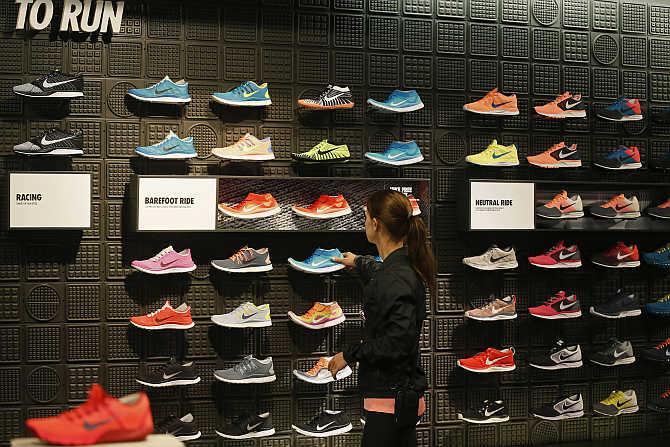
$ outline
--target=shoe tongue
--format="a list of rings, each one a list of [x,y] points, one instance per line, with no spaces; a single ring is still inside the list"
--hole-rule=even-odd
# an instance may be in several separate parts
[[[89,391],[89,401],[98,401],[102,400],[108,396],[108,395],[100,384],[96,383],[93,383]]]
[[[490,146],[494,146],[498,145],[498,143],[496,139],[493,139],[490,145]]]
[[[564,291],[560,291],[556,293],[556,297],[562,299],[566,297],[566,292]]]
[[[567,198],[568,194],[566,190],[562,190],[560,194],[562,196],[566,198]]]

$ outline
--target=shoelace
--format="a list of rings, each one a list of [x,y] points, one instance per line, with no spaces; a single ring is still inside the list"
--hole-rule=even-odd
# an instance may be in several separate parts
[[[255,309],[250,302],[245,302],[238,306],[234,311],[234,312],[247,314],[248,315],[254,312]]]
[[[310,152],[315,152],[319,151],[319,150],[327,147],[328,145],[328,144],[327,140],[323,140],[320,142],[309,151]]]
[[[253,255],[252,254],[252,250],[248,247],[244,246],[239,251],[232,255],[229,259],[238,264],[243,264],[241,263],[247,262],[252,259]]]
[[[543,154],[549,154],[553,152],[557,149],[563,147],[565,147],[565,145],[563,142],[552,145],[549,149],[548,149],[543,152]]]
[[[611,208],[617,205],[618,200],[623,197],[620,195],[616,195],[607,201],[601,206],[604,208]]]
[[[609,405],[610,404],[615,404],[618,402],[620,395],[619,397],[619,392],[613,390],[607,398],[603,399],[602,403]]]
[[[321,92],[317,98],[317,101],[323,101],[331,90],[332,90],[332,85],[328,85],[326,89],[322,92]]]
[[[104,394],[101,392],[92,391],[88,401],[78,407],[68,411],[62,413],[61,415],[68,419],[72,421],[76,421],[80,420],[83,416],[88,415],[93,413],[106,404]]]
[[[656,250],[656,253],[663,253],[670,250],[670,243]]]
[[[543,304],[544,305],[551,305],[556,303],[557,302],[562,301],[567,297],[560,295],[554,295],[546,300]]]
[[[318,361],[307,373],[312,376],[316,376],[320,370],[325,369],[328,367],[328,362],[325,358],[321,357]]]
[[[670,294],[666,294],[666,295],[662,297],[657,300],[658,303],[663,302],[665,302],[670,300]]]
[[[670,398],[670,389],[668,389],[659,396],[664,399],[666,398]]]
[[[317,305],[314,305],[305,313],[303,317],[306,319],[312,319],[312,318],[314,315],[315,314],[321,310],[321,307]]]
[[[572,96],[569,92],[566,92],[556,97],[556,99],[551,102],[557,104],[568,98]]]
[[[233,89],[232,92],[236,94],[247,93],[251,93],[253,90],[248,80]]]
[[[171,308],[170,304],[167,301],[162,307],[154,311],[147,314],[148,317],[152,317],[156,315],[158,313],[165,309]]]
[[[248,133],[247,135],[242,136],[237,142],[233,144],[233,146],[239,149],[249,148],[250,147],[254,144],[249,137]]]
[[[565,196],[562,192],[558,194],[551,200],[545,206],[550,208],[559,206],[562,202],[565,197],[566,199],[566,194]]]
[[[150,259],[150,260],[155,262],[167,254],[173,251],[171,248],[166,248],[162,250],[157,254]]]
[[[253,370],[252,356],[247,356],[239,363],[234,366],[233,369],[240,374],[244,374],[246,371],[250,371]]]
[[[656,346],[656,349],[660,350],[670,346],[670,338],[669,338],[664,341],[660,343]]]

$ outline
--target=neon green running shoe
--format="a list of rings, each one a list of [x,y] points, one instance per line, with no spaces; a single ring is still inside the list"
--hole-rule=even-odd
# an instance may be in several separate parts
[[[347,145],[335,145],[330,143],[326,140],[323,140],[307,152],[301,153],[292,153],[291,155],[294,160],[307,163],[331,163],[348,161],[350,157],[350,153]]]

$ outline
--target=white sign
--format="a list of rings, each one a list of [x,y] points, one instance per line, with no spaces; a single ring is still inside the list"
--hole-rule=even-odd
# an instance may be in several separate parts
[[[137,227],[138,231],[183,231],[214,230],[216,226],[217,192],[217,179],[211,178],[185,177],[181,178],[169,177],[160,178],[140,177],[138,181],[138,218]]]
[[[534,206],[535,202],[534,195],[534,183],[491,182],[478,182],[472,181],[470,185],[470,230],[511,230],[534,229]]]
[[[10,173],[9,198],[9,228],[58,229],[80,229],[91,228],[91,175],[87,173]]]
[[[98,31],[105,34],[110,27],[113,33],[120,33],[124,7],[124,1],[95,0],[95,4],[92,0],[64,0],[59,30],[90,33]],[[26,28],[26,20],[31,30],[42,30],[50,25],[54,15],[54,9],[53,0],[14,0],[18,7],[16,29],[22,30]]]

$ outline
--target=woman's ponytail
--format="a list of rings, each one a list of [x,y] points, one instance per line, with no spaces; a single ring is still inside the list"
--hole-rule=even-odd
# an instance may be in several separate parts
[[[436,272],[434,255],[430,249],[427,242],[427,231],[423,220],[417,216],[410,216],[409,223],[406,239],[406,244],[410,261],[412,266],[420,275],[428,287],[430,292],[431,296],[435,296],[436,290]]]

